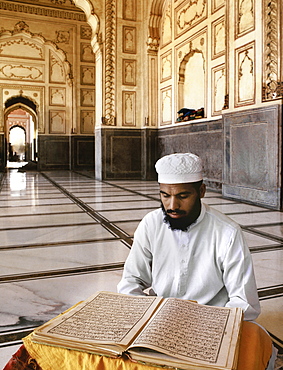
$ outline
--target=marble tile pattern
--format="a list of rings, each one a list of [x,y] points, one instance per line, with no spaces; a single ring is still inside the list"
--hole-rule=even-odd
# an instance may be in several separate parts
[[[136,227],[143,216],[160,205],[158,185],[155,181],[97,181],[91,172],[75,173],[70,171],[30,172],[22,172],[16,169],[9,169],[3,181],[0,194],[0,330],[0,369],[21,344],[21,338],[29,333],[32,329],[59,314],[71,306],[99,290],[115,291],[122,274],[123,264],[129,252]],[[208,190],[204,199],[206,203],[225,213],[241,225],[252,254],[262,310],[258,320],[270,333],[277,347],[282,351],[283,343],[283,213],[222,198],[220,193]]]

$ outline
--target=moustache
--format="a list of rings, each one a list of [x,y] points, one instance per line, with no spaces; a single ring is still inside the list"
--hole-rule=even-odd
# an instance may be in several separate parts
[[[173,213],[181,215],[185,215],[186,213],[185,211],[177,209],[175,210],[168,209],[167,211],[166,209],[166,213],[168,214]]]

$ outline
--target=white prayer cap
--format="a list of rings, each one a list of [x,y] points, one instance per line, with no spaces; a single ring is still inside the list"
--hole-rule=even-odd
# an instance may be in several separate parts
[[[156,162],[155,167],[158,174],[158,183],[168,184],[190,183],[199,181],[203,179],[202,172],[202,162],[200,158],[196,155],[191,153],[174,153],[176,154],[167,155],[161,158]]]

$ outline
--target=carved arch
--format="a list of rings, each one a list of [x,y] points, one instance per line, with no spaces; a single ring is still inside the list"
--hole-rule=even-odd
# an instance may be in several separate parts
[[[157,50],[159,46],[160,34],[160,30],[161,20],[163,15],[163,11],[166,4],[167,0],[153,0],[150,12],[148,30],[149,33],[148,38],[148,45],[149,49],[156,50]]]
[[[187,53],[183,59],[180,64],[179,71],[179,82],[183,82],[184,83],[185,76],[185,72],[186,66],[189,60],[195,53],[199,53],[203,55],[203,53],[202,51],[197,49],[194,49]],[[202,67],[205,69],[205,66]]]
[[[92,45],[94,49],[99,46],[99,33],[100,25],[99,18],[95,12],[92,2],[89,0],[73,0],[75,5],[82,10],[83,10],[86,16],[86,20],[87,22],[90,26],[93,32]]]
[[[0,42],[7,43],[5,44],[11,47],[12,41],[20,43],[25,43],[28,45],[31,41],[35,45],[31,45],[31,49],[36,45],[38,48],[38,59],[44,59],[40,48],[49,47],[58,57],[62,63],[65,72],[67,83],[72,86],[72,79],[73,77],[70,63],[67,59],[66,53],[56,45],[53,41],[47,40],[40,34],[34,34],[30,32],[26,23],[24,28],[23,26],[24,22],[18,22],[15,26],[14,31],[6,31],[2,33],[0,31]]]
[[[31,138],[29,134],[30,140],[30,151],[27,159],[37,160],[37,145],[38,123],[38,113],[37,115],[38,108],[37,103],[29,97],[25,97],[21,95],[17,95],[19,96],[14,96],[6,100],[5,104],[4,119],[5,130],[4,130],[7,144],[9,141],[9,134],[10,130],[7,124],[8,118],[11,112],[16,111],[14,110],[20,109],[26,112],[31,116],[33,123],[33,133],[31,133]],[[24,130],[27,135],[27,130],[22,126],[18,125],[20,127]],[[16,127],[16,125],[12,127]]]
[[[31,115],[35,124],[37,121],[37,116],[35,110],[30,107],[24,103],[18,102],[12,105],[7,108],[6,109],[4,113],[4,120],[6,123],[7,118],[11,112],[12,112],[18,109],[21,109],[25,111]],[[13,97],[11,98],[12,100],[14,99],[18,97]]]
[[[183,108],[185,105],[185,84],[186,86],[185,76],[187,64],[191,58],[195,56],[195,54],[200,54],[202,58],[203,62],[203,72],[205,75],[205,59],[203,53],[203,51],[196,48],[197,49],[192,49],[192,45],[190,45],[190,50],[184,57],[181,62],[179,67],[178,80],[178,109]],[[194,108],[198,108],[200,107],[196,107]]]

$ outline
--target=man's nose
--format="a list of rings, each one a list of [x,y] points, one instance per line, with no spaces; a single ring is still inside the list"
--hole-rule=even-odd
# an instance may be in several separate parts
[[[170,202],[169,209],[173,210],[178,209],[179,209],[180,205],[178,199],[176,197],[172,196],[170,199]]]

